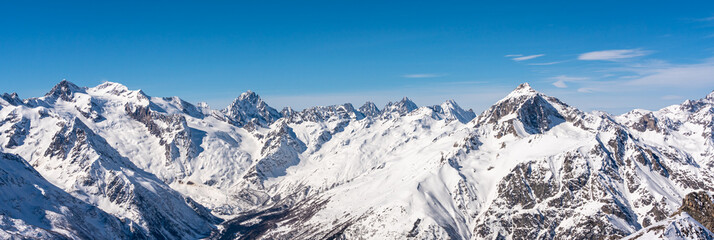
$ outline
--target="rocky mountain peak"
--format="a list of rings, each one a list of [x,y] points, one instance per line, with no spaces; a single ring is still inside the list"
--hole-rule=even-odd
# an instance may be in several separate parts
[[[14,92],[10,94],[6,93],[5,93],[1,96],[0,97],[1,98],[7,102],[8,104],[16,106],[23,104],[22,99],[20,99],[17,93]]]
[[[247,91],[241,94],[238,98],[238,100],[243,101],[247,101],[253,103],[258,103],[260,100],[262,103],[262,100],[259,96],[259,95],[254,92],[250,90],[247,90]]]
[[[580,111],[570,107],[556,98],[538,92],[525,83],[520,85],[505,97],[492,106],[477,118],[477,124],[498,124],[504,122],[509,123],[508,126],[503,126],[499,134],[514,133],[518,132],[512,125],[513,120],[521,122],[525,132],[532,134],[543,133],[556,125],[566,121],[566,117]]]
[[[370,101],[367,101],[366,103],[361,106],[358,110],[364,114],[366,116],[373,117],[378,116],[381,112],[376,105],[376,104]]]
[[[323,106],[319,106],[307,108],[302,111],[287,115],[288,114],[283,114],[283,116],[289,118],[289,121],[294,122],[301,122],[305,121],[318,122],[338,120],[340,121],[345,120],[354,119],[358,120],[364,118],[364,114],[356,110],[351,103],[347,103],[339,105]],[[294,110],[291,109],[287,110],[282,110],[286,113]]]
[[[526,83],[522,83],[517,86],[515,90],[519,90],[523,89],[528,90],[532,90],[534,91],[531,87],[529,83],[525,82]]]
[[[524,96],[532,96],[540,94],[527,83],[522,83],[507,95],[502,101],[507,99],[514,98],[518,98]]]
[[[385,113],[397,112],[401,115],[403,115],[413,111],[417,109],[418,107],[414,102],[407,97],[404,97],[403,99],[396,103],[390,102],[385,106],[382,112]]]
[[[285,107],[280,111],[281,115],[285,117],[289,117],[293,115],[296,111],[290,107],[288,106],[289,107]]]
[[[145,94],[142,90],[130,90],[124,85],[119,83],[111,82],[107,81],[95,87],[89,89],[88,91],[97,93],[106,94],[123,97],[132,98],[142,101],[143,100],[148,100],[149,96]]]
[[[72,101],[72,97],[75,92],[83,92],[84,90],[85,89],[81,88],[65,79],[63,79],[63,80],[52,88],[50,92],[48,92],[45,96],[49,98],[60,99],[67,101]]]
[[[686,195],[678,212],[686,212],[710,231],[713,231],[714,227],[714,200],[711,195],[704,191],[697,192],[692,192]]]
[[[454,100],[451,99],[446,101],[440,105],[436,105],[430,108],[438,113],[442,114],[446,120],[457,120],[462,123],[466,123],[476,117],[476,114],[471,110],[466,111],[459,106]]]
[[[714,91],[713,91],[709,93],[705,98],[710,100],[713,101],[714,101]]]
[[[249,122],[265,127],[283,116],[275,109],[271,107],[266,103],[255,93],[250,90],[244,93],[243,93],[230,104],[226,109],[222,110],[231,124],[238,126],[242,126]]]

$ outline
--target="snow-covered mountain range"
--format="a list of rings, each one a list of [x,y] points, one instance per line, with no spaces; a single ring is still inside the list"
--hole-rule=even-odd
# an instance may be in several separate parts
[[[254,92],[245,92],[225,109],[213,110],[206,103],[191,104],[177,97],[159,98],[109,82],[87,89],[63,80],[42,97],[22,99],[16,94],[2,94],[0,102],[0,238],[99,239],[557,239],[714,239],[714,95],[653,111],[636,110],[617,116],[602,112],[584,112],[522,84],[479,116],[450,100],[440,105],[420,107],[407,97],[380,108],[370,101],[358,108],[349,103],[296,110],[272,108]]]

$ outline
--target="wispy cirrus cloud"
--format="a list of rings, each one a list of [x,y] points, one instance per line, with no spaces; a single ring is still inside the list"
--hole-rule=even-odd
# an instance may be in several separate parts
[[[597,89],[593,88],[584,88],[586,87],[577,89],[577,92],[584,93],[591,93],[595,91],[597,91]]]
[[[703,63],[678,65],[663,65],[651,67],[650,68],[644,67],[633,69],[636,72],[641,76],[625,82],[627,85],[642,86],[669,86],[688,87],[711,86],[714,81],[714,59],[709,59]]]
[[[419,73],[417,74],[406,74],[401,76],[404,78],[434,78],[446,76],[445,75],[445,74],[424,73]]]
[[[714,58],[710,58],[699,63],[685,64],[674,64],[660,60],[649,60],[644,62],[634,63],[626,63],[619,67],[610,68],[604,70],[615,74],[606,74],[607,77],[594,78],[583,80],[575,78],[571,79],[567,76],[561,76],[549,78],[554,86],[561,88],[567,88],[570,80],[581,81],[576,92],[585,93],[595,93],[606,92],[610,93],[619,92],[655,92],[660,91],[665,93],[658,99],[663,100],[676,100],[686,98],[683,92],[699,91],[702,89],[709,89],[714,87]]]
[[[613,61],[644,56],[649,54],[652,52],[639,49],[615,49],[617,50],[612,50],[594,51],[581,54],[578,57],[579,60],[594,60]]]
[[[565,61],[558,61],[554,62],[550,62],[536,63],[529,63],[528,65],[540,66],[551,65],[558,64],[563,62]]]
[[[559,75],[561,76],[557,76],[549,78],[550,80],[554,80],[555,81],[551,84],[554,86],[560,88],[566,88],[569,86],[565,83],[568,82],[574,82],[587,80],[590,78],[584,77],[574,77],[563,75]]]
[[[545,54],[537,54],[535,55],[529,55],[525,56],[513,57],[512,60],[517,61],[522,61],[534,59],[540,57],[545,56]]]

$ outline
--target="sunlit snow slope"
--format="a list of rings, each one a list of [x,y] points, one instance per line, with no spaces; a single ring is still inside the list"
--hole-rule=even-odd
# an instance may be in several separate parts
[[[479,116],[449,100],[440,105],[420,107],[406,97],[380,108],[370,101],[359,107],[348,104],[312,107],[301,111],[273,109],[254,92],[243,93],[225,109],[213,110],[206,103],[192,104],[177,97],[152,97],[139,90],[130,90],[121,84],[108,82],[92,88],[80,87],[63,80],[43,97],[22,99],[15,94],[4,94],[0,99],[0,152],[17,163],[2,177],[18,183],[9,188],[0,181],[0,190],[14,202],[36,199],[20,210],[4,206],[0,210],[0,237],[12,237],[192,239],[206,237],[218,239],[589,239],[651,236],[662,238],[712,235],[697,213],[680,209],[690,192],[713,192],[714,172],[714,94],[657,111],[636,110],[616,117],[602,112],[586,113],[522,84]],[[658,230],[690,228],[700,235],[664,234]],[[66,223],[87,211],[81,209],[92,209],[79,221]],[[33,198],[51,192],[53,197]]]

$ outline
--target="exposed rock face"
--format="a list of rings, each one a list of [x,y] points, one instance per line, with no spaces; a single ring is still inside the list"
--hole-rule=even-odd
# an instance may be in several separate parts
[[[359,111],[365,115],[366,116],[370,117],[374,117],[379,116],[381,112],[376,105],[372,102],[369,101],[367,102],[359,108]]]
[[[325,107],[314,107],[306,109],[300,112],[293,113],[288,117],[290,122],[296,123],[300,123],[305,121],[316,122],[323,122],[339,120],[359,120],[364,118],[366,116],[361,112],[357,111],[352,104],[346,103],[347,104],[329,106]]]
[[[619,180],[616,176],[608,176],[616,166],[608,166],[604,169],[593,169],[588,166],[589,158],[576,152],[558,156],[555,161],[563,161],[562,168],[552,170],[548,161],[521,163],[498,184],[498,197],[474,230],[478,238],[488,238],[500,236],[507,236],[514,239],[529,239],[578,238],[583,237],[599,239],[614,236],[624,237],[630,233],[610,221],[611,216],[617,218],[634,229],[639,227],[635,214],[622,202],[624,196],[619,193],[608,190],[608,181]],[[588,225],[588,229],[573,228],[573,226]],[[607,157],[601,151],[601,157]],[[594,213],[582,214],[588,211]]]
[[[239,96],[234,102],[221,112],[227,116],[227,118],[230,123],[239,127],[249,123],[259,126],[265,127],[282,117],[279,112],[266,104],[257,94],[251,91],[247,91]]]
[[[701,191],[699,192],[694,192],[687,194],[683,201],[682,205],[678,212],[685,212],[705,227],[711,231],[714,229],[714,200],[711,195],[705,192]]]
[[[657,124],[657,120],[652,113],[648,113],[648,114],[643,115],[637,123],[633,124],[632,128],[638,131],[643,132],[648,130],[653,131],[662,131],[658,128]]]
[[[385,114],[396,113],[402,116],[413,111],[417,109],[418,107],[415,103],[405,96],[403,99],[398,102],[395,103],[391,102],[387,103],[385,107],[383,108],[382,112],[383,116]]]
[[[192,200],[185,198],[171,189],[153,176],[138,168],[111,148],[104,139],[97,135],[80,120],[76,119],[72,122],[64,124],[61,130],[53,137],[51,142],[44,155],[49,161],[39,161],[35,163],[44,175],[53,176],[52,182],[64,188],[78,198],[85,199],[111,214],[126,217],[142,228],[147,237],[160,239],[167,238],[191,238],[205,234],[211,230],[211,224],[217,221],[207,210],[197,204],[193,206],[189,205]],[[67,167],[57,167],[63,165]]]
[[[622,239],[625,240],[633,240],[637,239],[642,240],[658,239],[677,240],[709,240],[714,239],[714,234],[699,223],[686,213],[680,213],[670,217],[665,220],[642,229]]]
[[[470,121],[476,117],[475,113],[471,109],[467,111],[463,110],[454,100],[449,100],[439,105],[428,107],[440,115],[445,117],[443,118],[448,121],[452,121],[456,120],[462,123],[466,123]]]
[[[492,125],[498,137],[502,137],[507,135],[522,136],[533,134],[540,134],[545,132],[557,125],[567,121],[580,125],[582,120],[582,112],[567,105],[555,98],[544,95],[534,90],[526,83],[520,85],[505,98],[501,100],[484,112],[475,120],[478,125]]]
[[[265,137],[265,144],[261,149],[261,159],[255,163],[254,167],[250,169],[244,178],[249,180],[253,183],[262,186],[262,182],[267,179],[285,175],[287,168],[296,164],[299,162],[299,154],[307,149],[305,144],[297,138],[292,129],[282,121],[279,126],[274,130],[268,133]]]
[[[13,93],[9,94],[7,93],[3,93],[3,94],[0,98],[6,102],[7,104],[15,106],[21,105],[23,104],[22,99],[20,99],[17,93]]]
[[[148,107],[126,103],[125,108],[126,113],[133,119],[142,123],[147,128],[150,133],[160,139],[159,143],[164,147],[164,155],[166,159],[165,165],[176,165],[181,172],[179,176],[171,179],[164,179],[169,182],[184,177],[190,173],[190,169],[183,168],[189,160],[196,157],[201,150],[198,144],[194,143],[191,130],[188,126],[184,115],[174,114],[164,114],[153,111]]]
[[[636,232],[625,238],[629,240],[634,239],[708,239],[706,240],[714,239],[714,234],[711,230],[714,225],[714,203],[711,195],[703,191],[693,192],[686,195],[679,210],[667,218],[650,226]]]
[[[81,92],[85,90],[66,80],[62,80],[59,84],[55,85],[52,90],[45,95],[46,98],[55,101],[59,99],[70,102],[73,101],[73,97],[75,92]]]
[[[11,125],[10,129],[7,130],[3,133],[8,135],[9,139],[4,148],[13,148],[24,144],[24,140],[29,133],[29,129],[31,125],[29,119],[25,118],[21,118],[14,120],[15,122]]]
[[[4,204],[0,204],[0,238],[7,239],[24,239],[28,238],[43,239],[70,239],[74,238],[89,239],[140,239],[144,236],[139,232],[132,232],[130,223],[123,222],[109,214],[72,196],[48,182],[23,159],[15,155],[0,152],[0,200]]]

